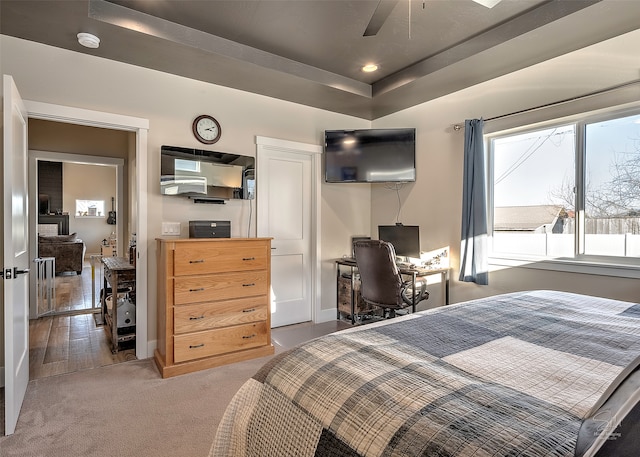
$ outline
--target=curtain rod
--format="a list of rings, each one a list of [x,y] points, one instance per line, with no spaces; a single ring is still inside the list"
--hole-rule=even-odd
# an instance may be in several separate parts
[[[636,84],[640,83],[640,79],[639,79],[624,83],[604,89],[585,94],[562,100],[522,110],[485,119],[484,121],[487,122],[509,117],[516,115],[534,111],[567,103],[576,101],[610,92]],[[456,131],[464,129],[464,124],[455,124],[452,128]]]

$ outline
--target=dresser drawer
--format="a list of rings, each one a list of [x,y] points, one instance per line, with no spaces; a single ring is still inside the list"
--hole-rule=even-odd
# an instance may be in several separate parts
[[[238,242],[232,246],[219,243],[206,244],[202,243],[185,243],[177,245],[174,254],[174,274],[177,276],[203,274],[234,271],[267,270],[270,246],[266,243],[246,241],[248,242]]]
[[[268,316],[268,300],[266,295],[237,300],[176,306],[174,310],[174,333],[179,334],[248,323],[266,321]]]
[[[193,303],[198,303],[268,294],[268,271],[262,271],[223,273],[219,274],[188,277],[178,277],[174,279],[174,305]]]
[[[174,360],[176,363],[238,351],[266,345],[270,343],[268,328],[266,322],[249,324],[205,331],[189,334],[174,336]]]

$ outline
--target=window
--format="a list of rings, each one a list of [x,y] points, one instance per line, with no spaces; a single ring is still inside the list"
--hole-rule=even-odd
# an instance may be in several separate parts
[[[584,255],[640,256],[640,114],[591,123],[585,126],[585,192]]]
[[[104,200],[76,200],[76,209],[75,213],[76,217],[105,217]]]
[[[490,174],[490,204],[492,251],[494,257],[530,259],[569,259],[617,262],[623,258],[640,257],[640,134],[640,109],[632,113],[610,114],[605,117],[586,117],[576,122],[551,124],[541,128],[521,129],[514,133],[488,135]]]

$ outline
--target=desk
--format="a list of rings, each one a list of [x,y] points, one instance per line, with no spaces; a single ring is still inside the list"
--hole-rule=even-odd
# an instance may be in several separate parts
[[[418,277],[425,277],[438,274],[441,275],[441,283],[443,299],[443,305],[449,305],[450,301],[449,290],[449,284],[450,268],[426,268],[422,267],[410,268],[398,266],[401,275],[411,276],[415,290],[415,282]],[[355,274],[357,270],[357,265],[355,259],[351,258],[342,258],[336,260],[337,270],[337,283],[338,285],[341,274],[341,265],[350,268],[351,284],[351,323],[355,324],[356,283]],[[412,312],[416,311],[416,302],[412,307]],[[337,300],[339,300],[339,287],[337,286]],[[340,316],[339,307],[337,313],[339,320]]]
[[[107,327],[112,343],[112,353],[118,352],[119,344],[125,341],[131,341],[135,339],[135,332],[120,335],[118,334],[117,305],[117,299],[118,291],[126,287],[135,289],[136,273],[135,266],[129,263],[128,258],[111,256],[101,258],[104,268],[104,288],[101,297],[101,304],[103,321]],[[107,288],[110,283],[112,291],[111,313],[108,311],[106,302]]]

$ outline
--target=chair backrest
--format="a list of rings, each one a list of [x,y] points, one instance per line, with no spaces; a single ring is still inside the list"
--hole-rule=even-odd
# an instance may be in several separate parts
[[[355,257],[361,281],[361,294],[364,301],[379,306],[389,308],[398,308],[407,306],[401,298],[402,280],[396,264],[395,249],[391,243],[379,240],[368,240],[354,242]]]

